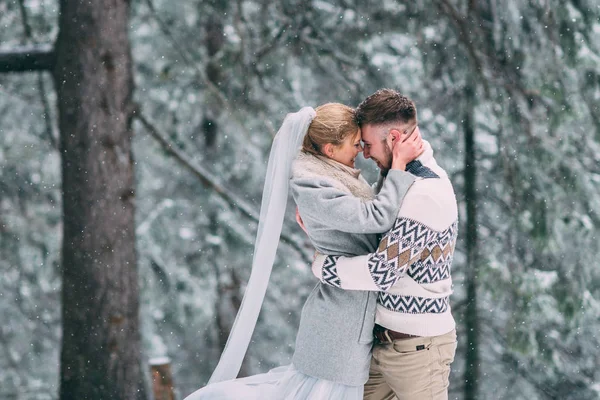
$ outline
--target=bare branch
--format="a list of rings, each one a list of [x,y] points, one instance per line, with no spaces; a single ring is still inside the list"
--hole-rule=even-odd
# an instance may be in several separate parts
[[[307,35],[303,35],[303,40],[307,41],[316,46],[319,46],[319,50],[326,54],[330,54],[334,58],[347,65],[357,68],[363,67],[362,63],[356,59],[345,54],[339,49],[339,45],[335,41],[331,39],[331,36],[321,30],[310,18],[306,18],[305,21],[308,26],[314,31],[317,37],[316,39],[312,39]]]
[[[455,28],[459,38],[466,49],[469,57],[474,67],[474,72],[482,77],[481,82],[485,92],[489,98],[489,90],[488,83],[484,75],[483,63],[479,56],[477,49],[475,48],[476,44],[472,39],[470,33],[470,29],[476,29],[475,24],[467,25],[467,21],[465,16],[461,15],[459,11],[455,9],[451,2],[447,0],[436,0],[440,9],[449,19],[451,23]]]
[[[20,365],[19,361],[14,356],[14,354],[11,350],[12,347],[10,342],[4,333],[4,327],[0,325],[0,344],[5,354],[5,358],[8,362],[10,368],[14,371],[20,371]]]
[[[146,0],[146,3],[152,14],[152,16],[159,25],[160,29],[173,45],[177,52],[185,63],[195,71],[197,76],[207,87],[209,91],[213,93],[224,107],[229,110],[235,109],[229,104],[228,100],[226,97],[217,86],[213,84],[207,76],[205,71],[197,66],[197,65],[189,55],[187,50],[183,48],[183,47],[171,32],[165,22],[160,18],[152,0]]]
[[[45,88],[42,72],[39,72],[37,78],[38,89],[40,94],[40,98],[44,112],[43,116],[45,125],[45,132],[53,148],[58,150],[58,142],[57,138],[58,136],[55,132],[52,122],[52,118]],[[31,42],[32,40],[32,32],[25,6],[24,0],[19,0],[19,8],[21,13],[21,17],[26,39]]]
[[[46,89],[43,78],[43,73],[39,72],[37,77],[38,89],[40,93],[40,98],[44,112],[43,115],[45,126],[45,131],[51,145],[54,149],[58,149],[58,135],[54,127],[53,120],[47,94]]]
[[[160,133],[156,127],[138,110],[135,114],[136,119],[144,126],[151,135],[154,138],[161,144],[164,149],[189,171],[199,178],[202,183],[213,190],[232,207],[238,210],[247,217],[258,223],[259,219],[259,213],[249,204],[244,200],[229,190],[221,183],[207,170],[203,167],[194,163],[190,158],[179,149],[174,146],[164,135]],[[312,262],[312,256],[307,250],[302,248],[302,240],[294,235],[282,231],[281,236],[281,240],[295,250],[301,257],[303,261],[309,264]]]
[[[208,91],[215,95],[218,100],[226,110],[230,111],[230,116],[237,121],[242,130],[249,138],[250,136],[244,128],[244,121],[241,120],[234,111],[238,108],[231,104],[227,97],[208,77],[205,70],[198,67],[197,63],[193,60],[193,57],[189,55],[189,51],[181,45],[169,29],[166,23],[160,18],[152,0],[146,0],[146,2],[154,19],[155,19],[164,35],[169,39],[184,62],[194,71],[197,78],[207,87]],[[265,123],[265,127],[268,129],[272,136],[275,136],[276,132],[269,124]],[[262,111],[259,111],[259,115],[266,121],[266,117]]]
[[[32,33],[25,7],[24,0],[19,0],[18,2],[22,20],[22,22],[24,29],[25,36],[27,39],[31,39],[32,35]]]
[[[48,45],[42,45],[38,46],[32,46],[16,48],[10,51],[0,51],[0,73],[42,71],[52,71],[54,64],[54,53],[52,47]]]
[[[320,55],[312,45],[312,44],[316,44],[315,41],[309,41],[309,39],[303,37],[303,39],[307,45],[306,47],[311,56],[314,61],[316,66],[321,70],[324,75],[328,74],[334,78],[340,85],[351,83],[354,88],[355,93],[360,93],[360,84],[350,77],[343,74],[343,67],[335,57],[331,60],[337,64],[337,69],[333,69],[325,64],[320,56]]]
[[[276,47],[276,45],[280,43],[282,39],[287,37],[283,35],[286,33],[286,26],[282,25],[276,33],[272,37],[265,41],[267,44],[263,45],[260,49],[257,50],[255,55],[254,62],[257,63],[267,54]]]

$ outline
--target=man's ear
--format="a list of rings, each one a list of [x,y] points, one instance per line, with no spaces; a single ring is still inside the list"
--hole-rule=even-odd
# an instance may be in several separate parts
[[[323,152],[326,156],[331,158],[333,155],[335,147],[332,143],[325,143],[327,144],[323,145],[322,150]]]
[[[396,129],[391,129],[393,130],[390,130],[389,134],[391,138],[392,142],[395,142],[399,140],[401,135],[401,133],[400,131]]]

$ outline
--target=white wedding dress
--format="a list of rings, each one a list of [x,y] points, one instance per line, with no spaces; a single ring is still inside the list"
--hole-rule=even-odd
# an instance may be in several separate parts
[[[362,400],[364,386],[350,386],[335,382],[309,376],[295,369],[292,365],[279,367],[265,373],[238,379],[234,379],[238,374],[259,314],[269,280],[275,257],[276,247],[272,244],[279,242],[288,196],[289,180],[292,162],[296,158],[309,125],[316,114],[312,108],[306,107],[297,112],[287,115],[273,142],[267,168],[266,178],[261,205],[261,212],[256,241],[251,274],[241,306],[219,363],[211,377],[208,385],[190,394],[185,400],[254,400]]]
[[[363,400],[363,386],[350,386],[308,376],[298,371],[291,365],[276,368],[266,373],[233,380],[219,382],[211,384],[189,395],[185,400],[282,400]]]

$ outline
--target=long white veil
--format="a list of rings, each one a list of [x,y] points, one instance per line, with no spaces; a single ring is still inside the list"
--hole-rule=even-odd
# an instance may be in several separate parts
[[[268,163],[262,199],[260,217],[255,244],[251,275],[239,310],[220,360],[210,379],[208,384],[236,378],[240,369],[258,318],[270,277],[281,232],[288,196],[288,189],[292,163],[299,152],[304,137],[316,113],[312,107],[304,107],[300,111],[287,115],[275,137],[272,145]]]

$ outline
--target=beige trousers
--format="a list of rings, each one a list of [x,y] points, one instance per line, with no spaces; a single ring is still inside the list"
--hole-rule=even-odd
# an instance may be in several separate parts
[[[448,400],[450,365],[454,359],[457,343],[455,330],[446,334],[433,337],[424,337],[396,340],[390,343],[378,343],[374,346],[369,379],[365,386],[364,399],[371,400],[390,400],[394,399],[403,400]]]

